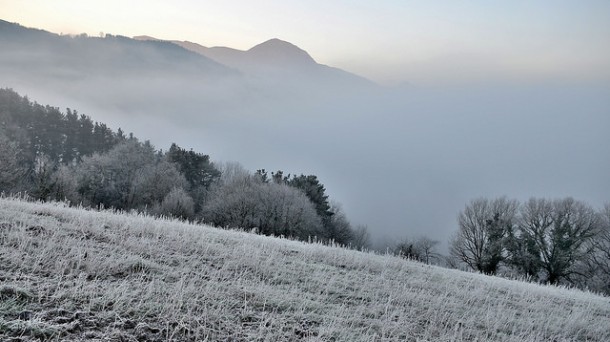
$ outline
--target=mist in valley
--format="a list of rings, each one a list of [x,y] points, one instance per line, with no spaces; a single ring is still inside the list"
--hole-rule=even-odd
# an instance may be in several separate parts
[[[5,24],[2,43],[12,48],[0,51],[0,87],[9,87],[39,103],[75,109],[115,129],[120,127],[142,139],[148,139],[158,148],[167,149],[173,141],[183,147],[207,154],[215,161],[237,161],[251,171],[264,168],[269,171],[283,170],[285,174],[315,174],[325,186],[332,201],[340,202],[351,223],[367,225],[378,246],[407,237],[427,236],[444,244],[457,229],[456,215],[471,198],[505,196],[522,200],[532,197],[573,197],[599,207],[609,200],[610,186],[610,85],[601,81],[536,81],[491,79],[486,82],[433,87],[416,85],[393,87],[379,85],[351,74],[324,66],[302,58],[292,59],[293,54],[303,57],[296,46],[275,42],[266,48],[266,53],[288,56],[286,62],[269,66],[254,60],[255,67],[236,64],[229,66],[167,42],[141,41],[117,37],[93,38],[33,34],[30,46],[21,39],[11,40]],[[72,55],[77,65],[63,56]]]

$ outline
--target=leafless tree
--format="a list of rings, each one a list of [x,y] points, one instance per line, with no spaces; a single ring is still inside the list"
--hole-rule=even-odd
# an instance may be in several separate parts
[[[82,202],[87,205],[96,206],[102,204],[106,207],[112,207],[124,209],[149,209],[159,205],[171,190],[175,188],[184,188],[188,186],[186,179],[179,171],[176,165],[163,158],[156,153],[153,146],[148,143],[139,143],[136,139],[124,141],[105,153],[97,153],[84,157],[81,163],[75,166],[73,174],[77,182],[77,191]],[[67,184],[65,178],[63,182]]]
[[[424,263],[429,264],[435,259],[439,257],[439,255],[435,249],[439,242],[431,239],[427,237],[423,236],[416,239],[411,239],[407,238],[402,241],[397,245],[395,249],[395,253],[401,256],[412,260],[416,260]]]
[[[208,198],[202,209],[203,219],[207,222],[217,226],[231,228],[248,228],[259,227],[254,221],[254,216],[257,210],[256,187],[252,178],[249,174],[238,172],[232,175],[222,174],[219,182],[212,187]]]
[[[492,200],[482,198],[471,201],[458,216],[459,229],[451,244],[451,254],[473,269],[486,274],[495,274],[500,264],[504,259],[503,240],[513,226],[518,205],[517,201],[503,197]]]
[[[600,213],[600,231],[599,238],[595,240],[595,247],[597,251],[596,255],[597,257],[597,263],[599,266],[601,271],[610,279],[610,203],[607,203],[604,207]],[[610,280],[607,285],[610,287]]]
[[[79,201],[79,195],[77,191],[78,186],[78,182],[75,176],[74,168],[66,165],[60,165],[53,175],[53,181],[54,185],[53,190],[51,197],[55,200],[60,201],[67,201],[75,203]]]
[[[394,253],[397,255],[410,260],[420,261],[420,253],[416,246],[416,243],[412,239],[406,238],[399,242],[394,249]]]
[[[370,234],[366,225],[357,225],[353,231],[352,238],[350,243],[352,248],[359,250],[367,249],[371,247]]]
[[[347,245],[352,239],[352,235],[353,233],[351,225],[344,212],[340,203],[334,201],[330,203],[330,207],[329,211],[333,214],[330,216],[329,223],[324,228],[321,237],[325,238],[328,241],[332,241],[339,244],[343,245]]]
[[[537,199],[533,198],[522,206],[519,217],[518,229],[532,238],[539,256],[542,267],[546,274],[546,282],[555,284],[564,279],[572,281],[571,276],[582,272],[573,266],[578,262],[583,260],[592,253],[591,244],[587,243],[599,232],[599,217],[593,208],[583,203],[570,198],[558,200]]]
[[[429,264],[435,259],[440,255],[436,252],[436,247],[439,243],[439,241],[433,240],[427,237],[420,237],[416,242],[417,247],[420,252],[420,257],[422,262]]]
[[[35,157],[33,168],[30,173],[32,186],[31,189],[31,195],[35,197],[38,200],[48,200],[52,193],[54,187],[53,176],[55,164],[47,155],[40,154]]]
[[[184,189],[180,187],[175,187],[167,194],[159,206],[158,213],[164,215],[175,217],[183,219],[191,219],[194,215],[194,201]]]
[[[139,208],[149,207],[162,202],[173,189],[184,189],[188,188],[188,183],[185,178],[180,172],[174,163],[171,163],[164,159],[157,161],[153,161],[138,173],[132,184],[133,200]],[[173,195],[177,195],[176,190]]]
[[[610,294],[610,203],[608,203],[599,211],[599,230],[596,236],[590,240],[590,247],[592,247],[592,251],[581,265],[587,269],[586,277],[580,280],[591,290]]]

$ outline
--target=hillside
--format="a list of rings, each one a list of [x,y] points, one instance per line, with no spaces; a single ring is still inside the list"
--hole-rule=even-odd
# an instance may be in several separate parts
[[[50,339],[87,340],[91,339],[171,341],[202,340],[253,341],[305,340],[314,341],[450,341],[473,340],[518,341],[606,341],[610,339],[610,299],[578,291],[537,285],[422,265],[397,258],[224,230],[130,214],[120,214],[69,208],[62,204],[40,204],[0,198],[0,335],[3,341]]]

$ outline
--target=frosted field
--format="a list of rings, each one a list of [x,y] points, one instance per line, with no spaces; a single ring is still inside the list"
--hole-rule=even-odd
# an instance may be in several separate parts
[[[418,264],[397,258],[218,229],[136,215],[73,209],[60,204],[40,204],[0,198],[0,341],[50,340],[55,341],[99,340],[103,341],[390,341],[610,341],[610,299],[575,290],[542,286]]]

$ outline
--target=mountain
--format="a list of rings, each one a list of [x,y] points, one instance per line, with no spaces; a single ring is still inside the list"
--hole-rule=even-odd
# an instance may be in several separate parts
[[[187,41],[166,41],[147,36],[138,36],[133,39],[122,36],[89,37],[83,34],[74,36],[60,35],[37,29],[27,28],[17,24],[0,20],[0,69],[5,77],[6,86],[13,86],[10,81],[36,86],[43,82],[53,84],[68,81],[89,81],[97,79],[127,78],[131,84],[146,78],[144,88],[163,78],[167,84],[182,84],[186,81],[195,81],[197,86],[214,87],[232,82],[265,94],[279,94],[283,97],[303,93],[336,94],[375,89],[376,85],[369,80],[342,70],[317,63],[307,52],[292,44],[278,39],[272,39],[257,45],[245,51],[223,47],[207,47]],[[66,84],[56,84],[62,88]],[[247,82],[242,76],[247,76]]]
[[[278,39],[272,39],[255,46],[248,50],[243,52],[243,59],[247,60],[251,63],[260,65],[264,65],[287,68],[304,68],[313,67],[317,65],[315,61],[307,52],[292,44]]]
[[[269,237],[135,214],[121,214],[114,211],[96,211],[69,207],[63,203],[40,203],[0,197],[0,245],[2,266],[0,270],[0,341],[35,340],[210,341],[485,341],[610,341],[608,298],[577,290],[540,285],[425,265],[390,255],[381,255]]]
[[[114,118],[104,120],[115,126],[130,127],[131,132],[147,123],[151,125],[153,114],[166,121],[170,117],[180,119],[180,114],[206,111],[209,107],[220,108],[218,104],[248,96],[245,90],[246,79],[242,73],[199,54],[188,50],[170,42],[160,41],[141,41],[122,36],[89,37],[85,35],[67,36],[30,28],[0,20],[0,87],[8,87],[50,103],[64,103],[76,106],[87,112],[103,113]]]
[[[373,82],[364,78],[337,68],[330,67],[316,62],[306,51],[291,43],[274,38],[257,45],[245,51],[226,47],[206,47],[193,42],[172,40],[171,42],[184,48],[202,55],[224,65],[234,68],[254,77],[269,80],[293,80],[307,83],[307,86],[315,85],[323,87],[332,85],[358,87],[376,87]],[[133,39],[147,41],[161,41],[149,36],[137,36]]]
[[[85,35],[71,36],[59,35],[41,30],[27,28],[19,25],[0,20],[0,42],[3,47],[0,51],[0,67],[7,74],[18,74],[24,76],[30,76],[74,79],[95,77],[122,76],[168,76],[215,78],[238,75],[238,73],[210,59],[170,43],[161,41],[140,41],[121,36],[89,37]]]
[[[306,52],[292,44],[275,39],[260,44],[246,51],[218,47],[208,48],[189,42],[176,43],[148,37],[129,38],[122,36],[89,37],[83,34],[74,36],[61,35],[0,20],[0,87],[8,87],[50,102],[71,103],[83,108],[93,108],[98,112],[136,111],[140,112],[191,113],[212,108],[218,116],[223,110],[235,113],[253,112],[256,104],[258,110],[277,113],[296,113],[296,109],[344,97],[356,98],[377,88],[374,83],[345,71],[319,64]]]

